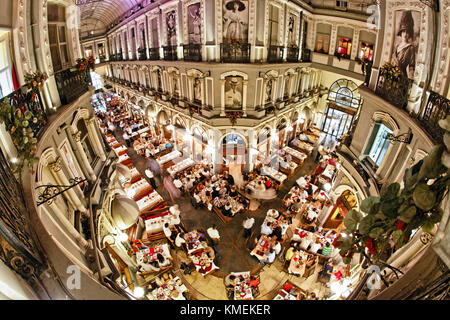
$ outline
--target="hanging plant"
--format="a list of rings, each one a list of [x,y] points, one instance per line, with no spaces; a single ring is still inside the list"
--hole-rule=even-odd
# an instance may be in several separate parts
[[[8,96],[0,101],[0,122],[4,124],[6,129],[10,134],[13,142],[17,150],[19,155],[28,165],[31,168],[38,159],[35,155],[37,150],[37,139],[34,135],[31,125],[43,121],[45,126],[45,121],[40,113],[35,114],[29,110],[23,111],[26,109],[19,106],[11,105]],[[33,92],[31,96],[36,95]]]
[[[234,111],[232,112],[228,112],[226,113],[226,117],[230,118],[232,125],[235,125],[237,121],[237,119],[242,117],[243,116],[243,112],[239,111]]]
[[[404,187],[402,190],[399,183],[393,183],[388,186],[380,197],[370,196],[363,200],[360,207],[361,212],[354,209],[348,212],[344,220],[345,229],[342,233],[348,235],[338,239],[335,244],[339,249],[345,263],[350,263],[349,255],[357,252],[366,256],[375,263],[379,262],[386,250],[390,248],[390,239],[395,245],[395,250],[406,244],[413,230],[420,228],[425,232],[430,232],[443,216],[442,202],[447,194],[450,183],[450,115],[447,118],[439,121],[440,127],[446,130],[444,137],[444,144],[435,146],[427,156],[412,167],[407,169],[403,178]]]
[[[44,73],[38,70],[33,73],[27,73],[25,76],[25,81],[28,88],[31,89],[36,90],[34,89],[42,88],[45,82],[48,78],[48,76],[44,71]]]

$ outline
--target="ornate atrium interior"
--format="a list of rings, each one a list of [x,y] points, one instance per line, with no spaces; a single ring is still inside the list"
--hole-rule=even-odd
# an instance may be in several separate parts
[[[450,115],[450,21],[450,0],[292,0],[0,0],[0,197],[0,300],[440,300],[448,298],[450,255]]]

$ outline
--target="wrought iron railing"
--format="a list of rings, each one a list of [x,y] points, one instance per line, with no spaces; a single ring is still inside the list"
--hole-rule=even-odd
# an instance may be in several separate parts
[[[140,49],[142,48],[138,49],[138,60],[147,60],[146,48],[144,48]]]
[[[159,47],[155,47],[157,48],[149,48],[149,56],[148,60],[159,60],[160,58],[159,51]]]
[[[376,88],[375,93],[382,98],[398,108],[402,109],[406,108],[408,101],[409,91],[411,87],[413,80],[404,75],[402,75],[395,80],[391,79],[389,75],[382,72],[379,72],[378,80]]]
[[[164,60],[169,61],[175,61],[178,59],[177,54],[177,46],[165,46],[164,48],[163,46]]]
[[[121,49],[117,54],[116,57],[116,61],[122,61],[123,59],[123,54]]]
[[[55,73],[55,77],[56,83],[62,105],[67,104],[75,100],[88,91],[88,82],[90,82],[90,74],[89,69],[84,75],[77,70],[69,68]]]
[[[284,47],[282,46],[274,46],[270,45],[268,49],[268,54],[267,61],[273,63],[279,63],[283,61]]]
[[[24,86],[13,92],[3,99],[8,99],[10,104],[13,108],[15,110],[19,109],[22,117],[30,112],[31,112],[31,116],[29,120],[28,119],[29,127],[33,130],[34,137],[39,138],[43,132],[45,128],[48,121],[46,113],[43,105],[41,96],[39,90],[29,90]],[[13,112],[15,113],[11,113],[11,121],[21,120],[17,112]]]
[[[290,46],[288,47],[287,48],[287,52],[286,61],[289,62],[298,62],[299,54],[299,48],[294,46]]]
[[[197,62],[202,61],[201,48],[201,44],[186,44],[188,45],[183,45],[183,56],[185,61],[192,61]]]
[[[221,62],[230,63],[250,63],[250,48],[252,46],[248,43],[223,43],[220,45],[221,51]]]
[[[0,150],[0,243],[0,259],[5,265],[18,274],[32,286],[38,284],[42,285],[39,280],[42,274],[48,267],[40,249],[33,236],[32,225],[29,219],[22,188],[12,171],[1,149]]]
[[[449,115],[450,109],[450,100],[449,100],[435,92],[430,91],[430,93],[427,104],[423,113],[419,119],[422,125],[421,127],[437,142],[442,142],[443,136],[446,131],[438,125],[438,121],[445,118]]]

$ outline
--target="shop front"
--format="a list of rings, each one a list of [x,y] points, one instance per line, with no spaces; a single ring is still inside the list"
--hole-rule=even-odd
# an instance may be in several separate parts
[[[356,197],[353,192],[349,190],[345,190],[337,200],[335,205],[330,214],[324,223],[323,228],[327,229],[331,229],[340,231],[343,226],[343,222],[345,217],[348,212],[357,206],[357,201]]]
[[[229,171],[236,170],[242,173],[244,170],[244,165],[247,152],[246,147],[246,143],[244,139],[240,135],[236,134],[229,134],[223,138],[222,143],[222,150],[223,160],[221,163],[221,172],[225,171]]]

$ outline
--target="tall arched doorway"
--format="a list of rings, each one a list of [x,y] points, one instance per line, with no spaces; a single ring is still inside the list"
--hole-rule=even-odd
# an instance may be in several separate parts
[[[339,79],[333,83],[330,87],[327,100],[328,100],[327,107],[326,107],[324,120],[322,124],[322,131],[335,138],[340,139],[345,134],[351,131],[352,124],[357,115],[361,103],[361,99],[356,83],[348,79]]]
[[[232,133],[225,136],[222,140],[222,144],[221,148],[222,150],[221,154],[223,155],[223,160],[221,163],[221,171],[229,170],[228,163],[239,163],[241,167],[241,172],[243,172],[245,160],[247,152],[247,144],[243,137],[234,133]]]
[[[156,118],[157,125],[162,129],[165,138],[170,139],[172,138],[172,134],[171,130],[167,129],[167,125],[169,124],[169,118],[166,112],[162,110],[162,111],[159,112]]]

